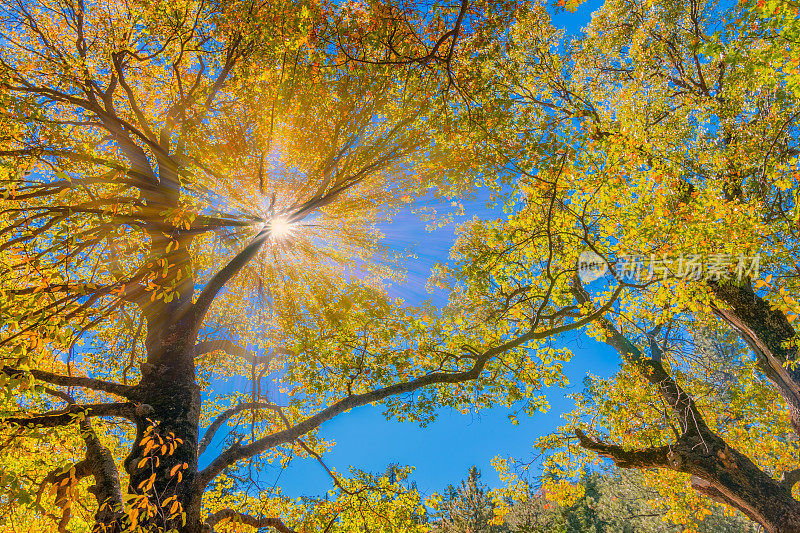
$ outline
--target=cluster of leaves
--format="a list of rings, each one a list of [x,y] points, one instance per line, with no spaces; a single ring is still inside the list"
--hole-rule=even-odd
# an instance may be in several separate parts
[[[408,482],[411,468],[391,465],[384,474],[375,474],[353,469],[347,477],[336,474],[336,486],[321,497],[291,498],[278,492],[274,494],[262,493],[260,497],[253,497],[236,490],[236,483],[233,477],[221,477],[206,497],[206,506],[211,517],[221,517],[214,530],[222,532],[252,531],[252,527],[267,527],[271,525],[267,520],[259,525],[225,510],[233,509],[247,516],[281,516],[285,521],[296,524],[295,529],[302,531],[319,531],[342,532],[356,531],[365,524],[369,524],[370,529],[377,532],[408,531],[421,533],[428,530],[426,511],[419,494],[414,485]]]

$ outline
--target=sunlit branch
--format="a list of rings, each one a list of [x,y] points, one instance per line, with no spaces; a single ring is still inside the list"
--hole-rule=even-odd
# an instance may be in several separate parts
[[[261,453],[273,447],[292,442],[334,417],[359,406],[375,403],[395,395],[409,393],[428,386],[443,384],[457,384],[477,379],[486,364],[491,358],[514,349],[531,340],[547,338],[572,330],[581,328],[606,313],[613,305],[622,290],[622,286],[618,286],[607,303],[591,314],[577,321],[550,329],[537,331],[532,329],[511,340],[483,352],[476,358],[471,369],[457,372],[434,372],[406,382],[391,385],[365,393],[347,396],[292,427],[266,436],[244,445],[238,442],[223,452],[199,473],[199,484],[204,487],[226,468],[241,460]]]
[[[118,177],[114,179],[101,180],[98,178],[87,179],[83,178],[77,181],[90,183],[97,181],[108,183],[119,183],[139,188],[152,186],[151,177],[127,166],[115,161],[98,157],[93,155],[84,154],[66,150],[58,150],[50,148],[40,147],[33,147],[22,149],[0,151],[0,156],[19,156],[23,155],[38,156],[48,156],[56,158],[62,158],[77,162],[97,164],[106,168],[118,171],[135,179],[135,181],[121,179]]]
[[[281,533],[297,533],[287,526],[278,518],[264,517],[256,517],[229,509],[224,509],[214,513],[207,518],[206,523],[212,531],[214,527],[219,523],[226,520],[237,522],[257,528],[265,528],[270,527]]]
[[[64,426],[79,420],[83,417],[104,416],[120,417],[135,420],[138,408],[136,404],[129,402],[122,403],[100,404],[89,404],[83,405],[73,404],[64,409],[39,414],[1,418],[0,422],[6,425],[29,427],[49,427]]]
[[[132,392],[132,388],[128,386],[112,382],[105,381],[93,378],[73,376],[65,376],[41,370],[30,370],[30,373],[38,380],[57,385],[71,387],[79,387],[108,393],[123,397],[130,397]],[[13,377],[24,375],[26,371],[8,366],[2,367],[2,372]]]
[[[208,353],[218,351],[222,351],[228,354],[242,359],[254,365],[266,364],[273,360],[275,354],[281,354],[285,355],[290,352],[282,348],[274,348],[269,354],[260,356],[249,350],[231,341],[224,339],[213,339],[198,342],[195,347],[195,357]]]
[[[269,227],[264,227],[250,242],[246,247],[242,250],[224,267],[214,275],[200,293],[193,307],[193,322],[198,328],[208,310],[220,291],[232,278],[238,274],[245,265],[257,255],[261,247],[268,241],[270,236]],[[312,198],[290,212],[283,214],[287,219],[289,223],[295,223],[308,216],[313,212],[328,205],[348,189],[362,182],[373,168],[374,164],[362,169],[352,177],[344,180],[320,197]]]
[[[227,283],[231,279],[252,259],[257,255],[259,250],[268,239],[269,235],[267,231],[262,230],[253,239],[250,243],[231,260],[228,264],[215,274],[203,289],[199,295],[193,307],[194,317],[194,322],[197,328],[219,292]]]
[[[121,525],[124,507],[118,470],[111,452],[98,438],[89,418],[79,420],[80,434],[86,445],[86,451],[84,459],[73,465],[71,469],[59,468],[49,473],[41,483],[37,495],[37,504],[40,500],[43,490],[48,483],[55,486],[57,490],[56,503],[66,497],[66,486],[62,482],[70,476],[78,480],[93,475],[96,484],[87,490],[95,496],[97,503],[96,522],[103,524],[109,529],[113,530],[112,524]],[[64,400],[70,407],[76,404],[74,398],[64,392],[45,388],[46,393]],[[69,518],[69,514],[65,512],[60,521],[65,525]]]
[[[124,71],[123,56],[127,51],[122,51],[111,54],[112,62],[117,76],[116,80],[124,90],[127,100],[143,132],[151,141],[156,141],[155,136],[150,128],[138,103],[133,90],[127,82]]]

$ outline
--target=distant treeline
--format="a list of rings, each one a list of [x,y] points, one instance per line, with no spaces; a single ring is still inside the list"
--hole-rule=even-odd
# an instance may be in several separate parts
[[[489,525],[494,513],[494,505],[487,486],[481,482],[481,472],[472,466],[466,478],[457,485],[451,485],[444,491],[439,511],[434,514],[432,532],[437,533],[675,533],[686,531],[716,533],[755,533],[761,529],[740,513],[726,510],[721,506],[714,505],[701,522],[689,524],[676,524],[668,516],[669,508],[658,506],[659,496],[656,490],[646,486],[641,472],[636,470],[608,469],[600,473],[587,473],[582,480],[586,494],[571,506],[565,507],[548,500],[541,492],[531,491],[528,501],[514,502],[502,525]]]

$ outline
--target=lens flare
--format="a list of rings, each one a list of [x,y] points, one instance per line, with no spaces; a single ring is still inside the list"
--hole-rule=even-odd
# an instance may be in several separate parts
[[[285,217],[279,216],[272,219],[268,224],[268,232],[271,237],[276,240],[282,240],[290,237],[294,229],[294,225]]]

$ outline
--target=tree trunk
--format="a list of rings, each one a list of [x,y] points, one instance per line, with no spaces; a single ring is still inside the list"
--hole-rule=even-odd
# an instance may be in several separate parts
[[[193,357],[195,336],[192,327],[179,320],[160,331],[148,335],[148,361],[142,365],[142,379],[136,387],[136,401],[142,404],[137,410],[137,432],[131,452],[125,461],[125,467],[130,477],[129,494],[139,496],[138,501],[143,511],[137,516],[139,523],[158,526],[165,531],[175,530],[188,533],[198,533],[202,530],[201,515],[202,491],[197,488],[199,426],[201,403],[200,388],[196,382]]]

